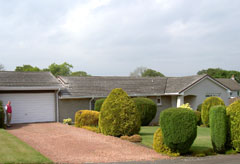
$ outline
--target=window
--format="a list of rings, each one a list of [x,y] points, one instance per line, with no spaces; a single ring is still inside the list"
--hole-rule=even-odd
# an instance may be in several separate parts
[[[162,105],[162,102],[161,97],[157,97],[157,105]]]
[[[221,95],[221,93],[208,93],[204,96],[207,97],[214,97],[212,96],[220,97]]]

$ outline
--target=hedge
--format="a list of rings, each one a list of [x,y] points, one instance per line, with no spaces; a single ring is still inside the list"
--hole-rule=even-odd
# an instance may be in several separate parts
[[[96,111],[99,111],[100,112],[101,107],[103,103],[106,98],[104,98],[96,100],[94,107],[95,112]]]
[[[212,106],[221,105],[225,105],[223,100],[221,98],[217,97],[209,97],[205,99],[202,105],[201,112],[201,116],[203,125],[205,126],[209,126],[209,111]]]
[[[167,154],[171,153],[171,149],[169,148],[164,144],[162,132],[161,128],[158,128],[154,134],[153,141],[153,148],[156,152],[161,153]]]
[[[139,133],[141,124],[141,118],[136,106],[134,102],[127,94],[124,90],[120,88],[115,88],[117,89],[113,89],[104,102],[101,108],[101,110],[99,120],[99,126],[101,133],[106,134],[104,135],[121,136],[125,136],[123,135],[131,136],[131,135]]]
[[[195,114],[197,119],[197,124],[199,127],[202,123],[201,118],[201,112],[197,111],[194,111]]]
[[[202,104],[199,104],[197,107],[197,111],[201,112]]]
[[[5,114],[2,102],[0,99],[0,128],[5,128],[4,122],[5,118]]]
[[[227,122],[226,111],[226,107],[224,106],[215,106],[211,107],[209,115],[210,122],[211,138],[213,148],[215,152],[220,153],[224,153],[225,151],[225,146],[227,138]]]
[[[76,127],[91,126],[96,126],[94,127],[98,126],[99,116],[99,112],[90,110],[80,110],[75,113],[75,125]]]
[[[192,110],[186,109],[173,108],[169,108],[162,111],[160,115],[160,126],[161,126],[164,139],[164,143],[174,152],[178,152],[182,154],[187,153],[189,149],[193,143],[196,137],[197,133],[197,122],[195,114]]]
[[[133,98],[133,100],[135,103],[139,112],[140,112],[141,116],[141,125],[144,126],[148,126],[151,121],[152,121],[155,116],[157,111],[157,107],[156,103],[154,103],[151,99],[147,98],[143,98],[139,97],[137,98]]]
[[[238,100],[236,101],[227,107],[227,111],[228,121],[229,128],[230,140],[233,147],[237,152],[240,152],[240,100]]]

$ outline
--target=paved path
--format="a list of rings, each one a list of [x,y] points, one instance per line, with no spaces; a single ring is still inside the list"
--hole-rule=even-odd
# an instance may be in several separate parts
[[[27,124],[13,125],[13,127],[9,128],[8,131],[9,132],[27,143],[47,157],[53,161],[59,163],[94,163],[113,162],[136,161],[150,161],[163,159],[167,159],[168,157],[160,155],[153,150],[114,137],[109,136],[105,136],[101,134],[97,134],[93,132],[83,129],[57,123],[40,123],[36,124]]]
[[[135,161],[129,162],[125,162],[107,163],[110,164],[240,164],[240,154],[236,154],[238,155],[219,155],[203,157],[198,157],[200,158],[194,157],[182,157],[169,159],[150,161],[137,161],[139,162]],[[100,164],[102,163],[98,163],[96,164]]]

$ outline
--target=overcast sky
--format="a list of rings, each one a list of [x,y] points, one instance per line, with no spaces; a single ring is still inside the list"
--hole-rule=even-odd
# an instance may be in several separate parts
[[[218,67],[229,70],[240,70],[240,0],[234,0],[122,0],[20,0],[0,0],[0,63],[3,64],[6,70],[14,70],[16,66],[20,66],[24,64],[29,64],[41,68],[45,68],[49,65],[54,62],[58,64],[67,62],[75,67],[72,71],[82,70],[92,75],[108,75],[127,76],[136,68],[140,66],[151,68],[161,72],[167,76],[177,76],[192,75],[196,74],[199,70],[211,67],[215,68]]]

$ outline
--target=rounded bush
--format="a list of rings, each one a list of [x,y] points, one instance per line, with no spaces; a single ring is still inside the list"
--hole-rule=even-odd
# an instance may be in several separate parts
[[[197,111],[194,111],[195,114],[197,119],[197,125],[200,126],[202,122],[201,119],[201,112]]]
[[[169,148],[164,144],[162,132],[161,128],[158,128],[154,134],[153,141],[153,148],[156,152],[161,153],[167,154],[171,153],[171,149]]]
[[[140,98],[133,98],[133,100],[135,103],[139,112],[140,112],[141,118],[141,125],[144,126],[148,126],[151,121],[152,121],[155,116],[157,111],[157,107],[156,103],[154,103],[151,99],[147,98],[142,98],[138,97]]]
[[[76,127],[91,126],[98,126],[99,116],[99,112],[90,110],[80,110],[75,113],[75,125]]]
[[[238,100],[236,101],[227,107],[228,124],[229,128],[230,140],[233,147],[237,152],[240,152],[240,100]]]
[[[203,125],[205,126],[209,126],[209,111],[212,106],[221,105],[225,105],[223,100],[221,98],[217,97],[209,97],[205,99],[202,105],[201,112],[201,116]]]
[[[197,122],[195,114],[192,110],[186,109],[172,108],[168,108],[170,109],[163,110],[160,115],[160,126],[161,126],[164,139],[164,143],[174,152],[178,152],[182,154],[187,153],[189,149],[193,143],[196,137],[197,133]]]
[[[95,112],[96,111],[99,111],[100,112],[101,107],[105,99],[106,98],[104,98],[96,100],[94,107]]]
[[[129,97],[125,91],[120,88],[115,88],[117,89],[113,89],[104,102],[101,108],[101,110],[99,120],[99,126],[101,133],[102,133],[106,135],[119,136],[123,136],[125,135],[130,136],[134,134],[138,134],[140,130],[141,122],[141,118],[139,113],[133,100]]]
[[[2,101],[0,101],[0,128],[4,128],[5,126],[4,127],[5,114],[3,106]]]
[[[197,107],[197,111],[201,112],[202,104],[199,104]]]
[[[226,111],[226,107],[224,106],[215,106],[211,107],[209,115],[210,121],[211,136],[212,144],[214,151],[218,153],[224,153],[225,151],[225,146],[227,138],[227,122]]]

